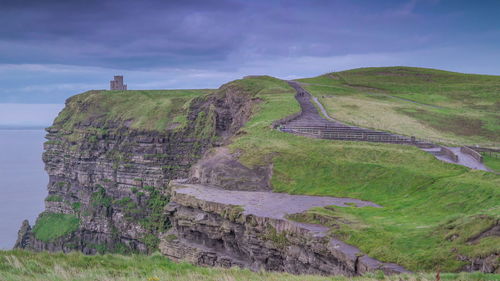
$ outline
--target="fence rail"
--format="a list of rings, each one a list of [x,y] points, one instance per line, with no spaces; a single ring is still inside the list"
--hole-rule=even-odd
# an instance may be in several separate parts
[[[347,130],[342,130],[338,132],[326,131],[313,127],[312,128],[306,127],[296,127],[292,128],[282,127],[279,129],[284,132],[297,133],[302,134],[306,134],[321,138],[328,139],[353,140],[358,140],[376,142],[384,142],[407,143],[421,143],[423,142],[413,137],[409,137],[394,135],[388,133],[380,132],[374,132],[366,131],[368,132],[359,131],[355,129],[350,132]]]
[[[495,158],[500,158],[500,153],[498,152],[488,151],[484,151],[479,153],[482,154],[480,155],[492,157]]]
[[[277,126],[279,130],[286,132],[295,132],[305,134],[310,134],[316,137],[321,137],[329,139],[353,139],[371,141],[383,141],[388,140],[392,141],[409,142],[432,143],[442,145],[465,146],[478,152],[492,152],[490,156],[500,158],[500,156],[493,154],[494,153],[500,153],[500,144],[496,143],[482,143],[468,144],[466,143],[453,141],[448,139],[432,138],[416,138],[412,136],[394,135],[388,132],[371,131],[366,129],[359,128],[341,127],[317,126],[292,127],[292,128],[280,124]],[[398,140],[387,138],[387,134],[399,138]]]

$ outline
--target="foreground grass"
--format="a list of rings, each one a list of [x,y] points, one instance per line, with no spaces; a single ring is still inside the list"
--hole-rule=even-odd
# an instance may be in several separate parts
[[[294,92],[285,82],[269,78],[243,79],[235,82],[263,100],[257,112],[230,146],[233,151],[240,152],[240,161],[249,166],[274,164],[272,183],[275,191],[296,194],[321,195],[356,198],[371,201],[383,206],[383,208],[322,208],[311,211],[317,214],[304,215],[301,219],[314,223],[319,215],[331,222],[332,234],[359,248],[367,254],[383,261],[398,263],[413,271],[433,271],[439,266],[446,271],[460,270],[466,263],[457,260],[457,256],[482,257],[500,251],[500,236],[489,237],[469,244],[468,240],[490,227],[500,218],[500,189],[500,176],[487,172],[471,170],[464,167],[439,161],[431,155],[411,146],[357,142],[347,142],[312,139],[279,132],[270,128],[271,122],[301,110],[294,98]],[[258,79],[265,80],[265,89],[259,88]]]
[[[318,97],[331,115],[340,120],[351,124],[434,140],[434,141],[452,144],[481,144],[487,146],[500,146],[500,93],[500,76],[478,75],[464,74],[430,69],[403,67],[383,67],[379,68],[365,68],[327,74],[313,78],[298,80],[309,84],[305,86],[312,94]]]
[[[379,272],[362,277],[353,278],[339,277],[326,277],[306,275],[296,276],[282,273],[256,272],[234,268],[230,269],[197,267],[186,263],[175,263],[158,254],[147,256],[136,255],[132,256],[108,255],[86,256],[80,253],[63,254],[59,253],[37,253],[22,251],[0,251],[0,281],[23,281],[27,280],[38,281],[88,281],[92,280],[155,281],[165,280],[188,281],[288,281],[297,281],[356,280],[361,281],[390,280],[399,281],[403,280],[414,281],[435,280],[434,274],[422,274],[391,276],[385,276]],[[442,280],[462,280],[466,281],[481,280],[498,280],[500,276],[474,273],[463,274],[441,274]]]

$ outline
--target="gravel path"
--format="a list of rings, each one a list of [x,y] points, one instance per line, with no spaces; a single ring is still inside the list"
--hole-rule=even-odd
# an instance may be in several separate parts
[[[465,166],[474,169],[487,171],[491,171],[491,170],[487,168],[484,164],[476,160],[476,159],[469,155],[461,152],[460,147],[446,147],[449,149],[455,154],[458,156],[458,162],[451,162],[453,163]]]
[[[372,202],[349,198],[321,196],[293,195],[284,193],[280,193],[261,191],[240,191],[228,190],[194,184],[183,184],[184,188],[176,189],[177,193],[185,194],[193,196],[201,200],[233,205],[238,205],[244,207],[244,214],[250,214],[262,217],[267,217],[279,219],[283,219],[288,214],[294,214],[303,212],[311,208],[333,205],[341,207],[349,207],[353,206],[360,207],[374,207],[379,208],[382,207]]]
[[[252,215],[277,219],[285,219],[286,215],[301,213],[315,207],[322,207],[332,205],[342,207],[370,207],[381,208],[381,206],[371,202],[350,198],[346,198],[322,196],[292,195],[284,193],[279,193],[264,191],[242,191],[228,190],[196,184],[186,184],[177,182],[175,192],[181,194],[189,195],[201,200],[206,201],[224,204],[242,206],[244,215]],[[310,231],[317,236],[324,236],[328,231],[327,227],[321,225],[293,222],[301,227]]]

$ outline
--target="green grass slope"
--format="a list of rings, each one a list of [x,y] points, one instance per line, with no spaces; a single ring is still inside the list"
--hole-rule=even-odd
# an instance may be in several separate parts
[[[213,90],[140,90],[118,91],[99,91],[93,90],[71,97],[64,109],[55,120],[54,126],[61,125],[63,130],[72,131],[76,125],[82,122],[88,122],[97,121],[107,126],[115,126],[113,127],[126,126],[134,129],[149,130],[164,130],[172,126],[182,127],[187,121],[186,116],[189,103],[193,98],[210,93]]]
[[[306,281],[323,281],[330,280],[345,281],[349,280],[362,281],[388,280],[401,281],[422,281],[435,280],[434,274],[421,274],[394,276],[384,276],[378,273],[356,278],[309,276],[295,276],[290,274],[263,272],[254,272],[234,268],[230,269],[196,267],[185,263],[175,263],[158,254],[147,256],[135,255],[131,256],[109,255],[86,256],[80,253],[63,254],[59,253],[36,253],[20,251],[0,251],[0,281],[84,281],[106,280],[123,281],[156,281],[165,280],[188,281]],[[499,275],[474,274],[441,274],[442,280],[461,280],[465,281],[498,280]]]
[[[375,68],[363,68],[327,74],[312,78],[301,79],[297,80],[306,84],[305,88],[318,97],[331,116],[347,123],[406,135],[410,135],[450,144],[481,144],[487,146],[500,146],[500,76],[466,74],[430,69],[406,67],[377,67]]]
[[[482,153],[483,157],[483,161],[486,166],[494,171],[498,173],[500,173],[500,153],[490,152],[484,152]]]
[[[500,237],[488,237],[469,244],[469,240],[490,227],[500,218],[500,175],[469,169],[437,160],[431,155],[411,146],[312,139],[279,132],[270,127],[272,122],[299,111],[299,106],[294,97],[295,91],[281,80],[266,77],[239,80],[232,83],[245,89],[262,101],[251,119],[233,141],[229,148],[240,154],[240,161],[249,166],[274,163],[272,183],[275,191],[296,194],[323,195],[359,198],[380,204],[384,208],[323,208],[311,211],[317,214],[304,214],[300,219],[315,222],[320,215],[322,223],[330,220],[333,234],[358,247],[371,256],[387,262],[396,262],[414,271],[432,271],[438,266],[447,271],[458,271],[466,264],[457,260],[457,256],[483,257],[500,251]]]

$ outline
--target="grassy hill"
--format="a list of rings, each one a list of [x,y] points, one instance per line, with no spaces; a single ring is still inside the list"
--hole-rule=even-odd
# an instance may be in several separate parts
[[[434,274],[420,274],[386,277],[379,273],[351,279],[343,277],[297,276],[282,273],[254,272],[234,268],[232,269],[208,268],[197,267],[184,263],[177,264],[170,261],[159,254],[148,256],[135,255],[131,256],[109,255],[86,256],[79,253],[62,254],[34,253],[19,251],[0,251],[0,281],[44,281],[48,280],[55,281],[81,281],[102,280],[125,281],[157,281],[164,280],[187,281],[298,281],[306,280],[311,281],[325,281],[330,280],[345,281],[349,280],[362,281],[389,280],[399,281],[404,280],[419,281],[435,280]],[[461,280],[465,281],[498,280],[499,275],[476,274],[463,274],[441,274],[442,280]]]
[[[387,262],[394,262],[416,271],[432,271],[438,266],[447,271],[457,271],[466,263],[457,260],[456,256],[483,257],[500,251],[500,236],[487,237],[471,244],[467,241],[494,225],[500,218],[500,175],[474,170],[437,160],[431,155],[411,146],[313,139],[291,135],[271,129],[271,123],[300,110],[294,98],[295,92],[284,81],[266,77],[239,80],[234,82],[264,101],[230,146],[233,151],[239,152],[241,161],[250,166],[274,163],[272,183],[275,191],[296,194],[323,195],[356,198],[371,201],[384,206],[380,209],[368,208],[320,208],[295,218],[302,221],[323,222],[332,227],[332,234],[340,237],[348,243],[355,245],[371,256]]]
[[[404,67],[379,67],[375,68],[364,68],[326,74],[314,78],[298,79],[299,82],[307,83],[304,87],[321,100],[331,116],[350,124],[425,138],[448,144],[481,144],[485,146],[500,146],[500,76],[465,74],[431,69]]]

